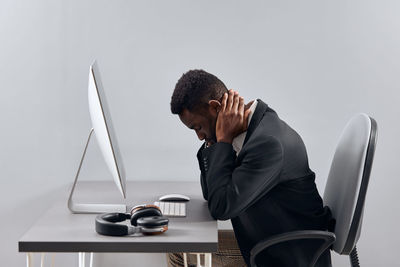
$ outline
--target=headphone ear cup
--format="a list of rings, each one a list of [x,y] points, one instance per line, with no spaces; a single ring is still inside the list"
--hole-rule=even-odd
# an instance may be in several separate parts
[[[155,216],[151,217],[142,217],[137,220],[137,225],[142,228],[142,231],[144,235],[156,235],[161,234],[167,231],[168,227],[169,219],[165,217],[159,216]]]
[[[158,208],[152,207],[145,207],[134,211],[131,215],[131,217],[130,222],[131,220],[131,225],[135,226],[139,225],[137,223],[138,219],[145,217],[151,217],[160,216],[161,218],[162,214],[161,212]]]
[[[95,228],[96,232],[103,235],[116,236],[121,236],[128,235],[129,233],[129,229],[127,225],[122,224],[118,224],[118,222],[122,222],[128,219],[130,219],[130,214],[120,213],[107,213],[105,214],[101,214],[96,217],[95,222]]]
[[[168,226],[169,219],[165,217],[161,216],[153,216],[149,217],[144,217],[138,218],[137,223],[137,225],[142,227],[149,228],[154,228]]]

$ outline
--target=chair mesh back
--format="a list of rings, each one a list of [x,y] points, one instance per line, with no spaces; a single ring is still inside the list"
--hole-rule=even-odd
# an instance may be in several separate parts
[[[365,193],[360,194],[360,188],[364,188],[366,193],[366,187],[368,184],[370,167],[372,163],[371,150],[372,148],[372,158],[375,145],[375,140],[373,140],[373,146],[370,146],[370,139],[373,127],[375,123],[370,117],[365,114],[358,114],[351,119],[346,126],[341,136],[335,152],[324,193],[324,204],[329,206],[336,221],[335,231],[336,241],[333,246],[333,250],[340,254],[348,254],[355,245],[358,239],[360,232]],[[366,176],[365,170],[369,163],[367,179],[362,178]],[[371,158],[371,163],[367,162],[367,158]],[[356,214],[356,206],[358,210]]]

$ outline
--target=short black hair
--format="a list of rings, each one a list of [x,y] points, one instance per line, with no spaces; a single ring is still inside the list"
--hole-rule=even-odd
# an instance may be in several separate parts
[[[182,75],[176,84],[174,91],[171,98],[171,112],[174,114],[180,114],[185,109],[192,111],[198,108],[206,107],[211,99],[219,100],[222,98],[224,93],[228,91],[224,83],[214,75],[200,69],[196,69],[194,70],[190,70]]]

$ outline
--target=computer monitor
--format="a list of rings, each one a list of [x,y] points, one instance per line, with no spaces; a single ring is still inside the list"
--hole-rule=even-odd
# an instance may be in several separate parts
[[[89,110],[93,129],[104,159],[112,175],[117,186],[124,198],[126,198],[126,187],[125,189],[126,182],[125,171],[120,153],[111,118],[99,72],[98,65],[95,61],[90,67],[89,75],[88,94]]]
[[[115,212],[126,212],[126,205],[120,204],[91,204],[75,203],[72,199],[73,194],[91,136],[94,132],[99,146],[106,164],[112,175],[115,183],[124,199],[126,198],[126,182],[125,171],[119,149],[118,143],[115,134],[109,110],[104,92],[97,63],[95,62],[90,66],[89,73],[88,93],[89,111],[93,129],[91,129],[81,160],[70,195],[68,202],[68,208],[74,213],[92,213]]]

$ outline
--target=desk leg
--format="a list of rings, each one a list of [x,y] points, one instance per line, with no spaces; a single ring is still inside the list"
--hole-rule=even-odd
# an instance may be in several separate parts
[[[204,254],[204,267],[212,267],[212,253],[190,253],[192,254],[196,254],[196,266],[202,266],[201,263],[201,255]],[[185,253],[183,253],[184,263],[184,267],[187,267],[187,254]]]
[[[27,267],[33,267],[33,253],[27,253],[26,257],[27,261]]]
[[[44,267],[44,265],[45,253],[41,253],[41,261],[40,266],[43,267]]]
[[[93,254],[95,253],[90,253],[90,258],[89,267],[93,267]]]
[[[183,253],[184,267],[188,267],[187,258],[187,253]]]
[[[210,253],[206,253],[204,254],[205,256],[205,267],[212,267],[212,254]]]
[[[200,266],[201,267],[201,262],[200,253],[196,253],[196,266]]]
[[[85,267],[85,252],[79,252],[79,267]]]

